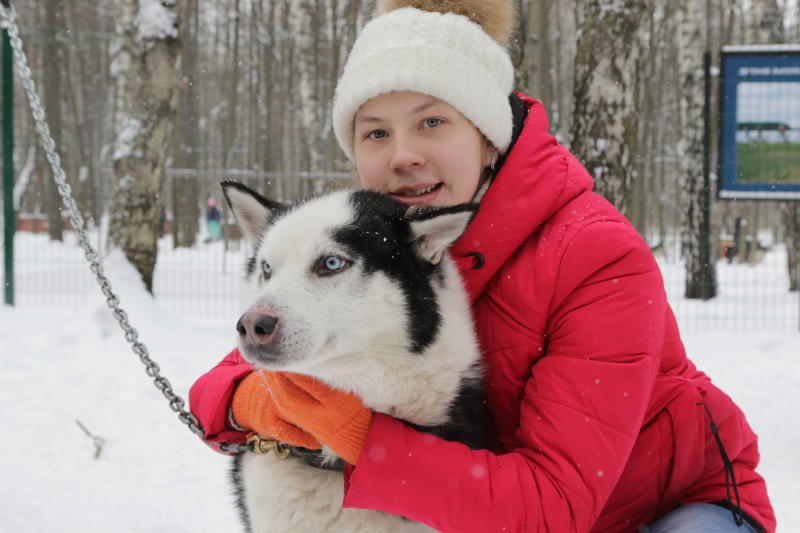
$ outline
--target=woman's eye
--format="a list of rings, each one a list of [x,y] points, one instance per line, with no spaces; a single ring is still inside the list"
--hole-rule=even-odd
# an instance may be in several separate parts
[[[385,130],[373,130],[368,133],[367,133],[366,137],[370,139],[377,140],[385,138],[388,134]]]
[[[313,271],[320,276],[328,276],[340,273],[347,269],[352,264],[348,260],[338,256],[331,255],[322,257],[318,260]]]
[[[271,267],[268,262],[264,261],[262,267],[262,271],[265,278],[269,278],[271,275]]]
[[[425,128],[434,128],[442,124],[443,120],[439,118],[431,117],[431,118],[424,119],[423,124]]]

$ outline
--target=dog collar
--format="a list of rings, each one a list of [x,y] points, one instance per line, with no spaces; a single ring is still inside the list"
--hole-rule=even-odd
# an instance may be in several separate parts
[[[267,453],[271,451],[280,459],[285,459],[290,456],[296,457],[302,460],[310,466],[324,470],[343,472],[344,468],[344,460],[338,457],[333,461],[326,461],[321,449],[310,449],[298,446],[272,439],[263,439],[256,434],[252,434],[246,441],[246,447],[249,452],[259,455]]]

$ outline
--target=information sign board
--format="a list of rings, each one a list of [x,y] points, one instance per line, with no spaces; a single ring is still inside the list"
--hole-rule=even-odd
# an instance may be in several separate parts
[[[721,94],[719,178],[718,197],[725,199],[763,199],[786,200],[800,199],[800,45],[765,45],[761,46],[726,46],[721,51]]]

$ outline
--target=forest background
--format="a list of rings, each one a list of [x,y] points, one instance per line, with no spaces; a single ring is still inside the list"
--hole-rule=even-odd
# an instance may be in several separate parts
[[[193,247],[200,239],[206,198],[219,195],[218,181],[228,176],[244,179],[275,196],[291,200],[350,182],[353,170],[336,145],[331,126],[330,105],[336,81],[359,28],[370,18],[374,0],[117,0],[52,0],[14,3],[34,78],[38,80],[46,115],[79,207],[91,227],[106,224],[111,247],[121,247],[151,290],[160,237],[167,225],[174,248]],[[519,90],[541,99],[549,113],[552,133],[578,156],[595,178],[596,188],[630,218],[654,250],[677,253],[685,265],[684,297],[709,298],[716,294],[715,262],[703,258],[703,52],[709,51],[716,66],[722,45],[800,42],[799,0],[518,0],[519,26],[510,46]],[[789,289],[797,290],[800,219],[799,203],[718,201],[711,191],[710,256],[717,259],[730,247],[768,250],[775,242],[784,244]],[[68,226],[45,156],[37,141],[25,98],[16,98],[15,207],[24,216],[43,219],[51,240],[61,241]],[[711,91],[712,126],[717,123],[716,91]],[[710,168],[716,169],[716,143],[711,141]]]

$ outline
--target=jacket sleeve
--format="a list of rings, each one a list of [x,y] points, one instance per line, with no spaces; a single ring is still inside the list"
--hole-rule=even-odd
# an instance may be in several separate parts
[[[204,429],[205,437],[209,442],[226,443],[241,443],[245,441],[247,433],[234,429],[228,422],[228,415],[234,390],[238,382],[253,370],[252,366],[242,358],[237,347],[232,351],[216,366],[197,380],[190,389],[189,396],[190,410],[198,420]]]
[[[545,355],[533,364],[520,401],[520,417],[515,439],[519,447],[509,453],[495,454],[485,450],[473,451],[458,443],[449,442],[417,432],[405,424],[382,414],[376,416],[356,466],[345,472],[345,507],[380,510],[419,521],[443,532],[517,532],[584,533],[590,531],[620,477],[639,432],[655,379],[666,306],[662,278],[648,248],[632,227],[621,222],[593,222],[567,241],[554,267],[554,291],[549,310]]]

